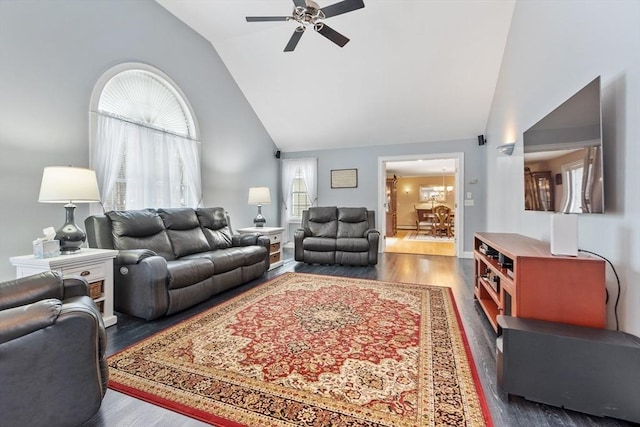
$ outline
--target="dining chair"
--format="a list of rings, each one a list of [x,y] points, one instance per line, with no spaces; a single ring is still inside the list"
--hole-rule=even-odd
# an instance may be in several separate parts
[[[433,212],[434,219],[433,222],[433,232],[434,236],[443,235],[447,237],[451,237],[451,230],[450,226],[449,221],[450,208],[444,205],[439,205],[434,207]]]

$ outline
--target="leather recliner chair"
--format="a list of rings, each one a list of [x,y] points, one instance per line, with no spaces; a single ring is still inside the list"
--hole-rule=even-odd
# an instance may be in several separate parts
[[[104,323],[95,303],[88,295],[88,284],[82,277],[62,278],[58,273],[45,272],[0,284],[0,425],[5,426],[70,426],[79,425],[88,420],[98,411],[105,393],[108,379],[108,369],[105,356],[106,338]]]

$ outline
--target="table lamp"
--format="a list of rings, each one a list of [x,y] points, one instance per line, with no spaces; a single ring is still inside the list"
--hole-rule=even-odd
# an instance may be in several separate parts
[[[44,168],[38,202],[47,203],[65,203],[66,217],[65,224],[56,231],[55,239],[60,241],[60,249],[62,254],[74,254],[80,249],[86,238],[85,232],[76,225],[74,218],[75,203],[81,203],[100,202],[100,197],[96,175],[93,170],[68,166],[55,166]]]
[[[262,204],[271,204],[270,192],[268,187],[254,187],[249,189],[248,204],[257,204],[258,208],[258,214],[254,219],[254,223],[256,227],[264,227],[266,220],[262,214],[261,211]]]

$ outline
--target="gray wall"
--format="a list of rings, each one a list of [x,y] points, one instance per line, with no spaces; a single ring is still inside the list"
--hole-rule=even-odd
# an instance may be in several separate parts
[[[15,277],[15,269],[9,264],[9,257],[31,253],[31,243],[46,226],[60,227],[64,221],[63,205],[37,203],[43,167],[53,165],[89,166],[89,142],[88,111],[91,92],[98,78],[111,67],[124,62],[140,62],[149,64],[165,72],[182,89],[192,106],[200,126],[202,146],[202,170],[204,206],[224,206],[231,214],[234,227],[251,226],[257,208],[247,205],[248,187],[269,185],[277,201],[279,192],[279,166],[274,156],[275,146],[210,43],[197,34],[152,0],[118,1],[78,0],[47,1],[1,1],[0,8],[0,236],[0,281]],[[76,211],[76,221],[80,226],[89,212],[88,205],[80,205]],[[278,218],[277,203],[263,207],[266,218]]]
[[[378,188],[384,188],[384,182],[379,182],[378,171],[379,158],[416,155],[464,152],[464,188],[456,191],[472,192],[475,200],[475,206],[460,206],[464,211],[464,252],[473,251],[473,232],[485,230],[485,175],[484,162],[486,146],[479,146],[476,138],[464,140],[377,146],[354,148],[282,153],[284,158],[318,157],[318,206],[362,206],[375,211],[378,223],[383,218],[378,211]],[[351,189],[332,189],[330,183],[330,170],[335,169],[351,169],[358,168],[358,187]],[[468,183],[475,179],[479,181],[475,184]]]
[[[640,1],[573,1],[519,1],[516,5],[486,132],[489,143],[487,162],[488,195],[487,214],[489,231],[515,232],[548,241],[550,233],[549,213],[524,211],[522,133],[596,77],[601,74],[605,193],[605,214],[578,215],[579,248],[599,253],[612,261],[620,277],[622,289],[619,306],[620,329],[640,336],[640,198],[637,193],[640,180],[640,28]],[[608,310],[608,328],[615,328],[614,307],[618,291],[613,272],[607,267],[609,297]],[[514,155],[509,157],[497,154],[496,145],[516,140]]]

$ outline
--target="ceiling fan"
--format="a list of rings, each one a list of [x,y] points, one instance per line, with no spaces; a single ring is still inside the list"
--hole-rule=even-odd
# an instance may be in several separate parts
[[[294,8],[291,16],[280,16],[246,17],[247,22],[282,21],[295,21],[300,25],[295,29],[293,34],[283,52],[290,52],[294,50],[307,27],[311,26],[314,30],[342,48],[350,40],[321,21],[323,20],[338,15],[353,11],[364,7],[364,0],[344,0],[334,4],[321,8],[314,0],[292,0],[294,4]]]

